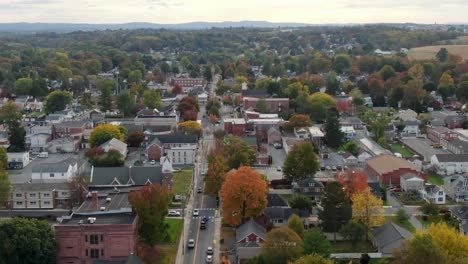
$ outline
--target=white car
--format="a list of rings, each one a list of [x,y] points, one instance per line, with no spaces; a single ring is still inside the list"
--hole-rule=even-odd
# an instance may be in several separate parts
[[[156,163],[155,160],[151,160],[150,164],[153,165],[157,164]]]
[[[171,216],[176,217],[181,216],[181,213],[177,211],[173,210],[171,210],[168,212],[168,216]]]
[[[197,189],[197,193],[202,193],[203,191],[202,187],[198,187]]]
[[[199,210],[198,209],[194,209],[193,212],[193,216],[199,216]]]
[[[187,245],[188,248],[194,248],[195,247],[195,243],[194,239],[189,239]]]
[[[213,255],[213,248],[212,247],[208,247],[206,253],[208,255]]]
[[[211,255],[207,255],[206,258],[206,263],[212,263],[213,261],[213,257]]]

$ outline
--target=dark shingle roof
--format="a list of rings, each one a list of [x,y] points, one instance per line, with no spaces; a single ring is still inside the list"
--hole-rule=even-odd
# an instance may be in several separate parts
[[[11,184],[11,186],[12,192],[19,191],[45,191],[62,190],[66,190],[70,189],[70,185],[66,183],[19,183],[17,184]]]
[[[196,144],[197,142],[197,136],[195,135],[175,134],[171,134],[167,135],[162,135],[152,136],[155,137],[150,140],[149,141],[149,145],[154,144],[160,145],[161,144]]]
[[[91,176],[90,186],[115,185],[145,185],[150,183],[154,184],[157,183],[161,183],[162,177],[162,167],[142,167],[136,166],[138,167],[97,167],[93,168],[93,172]],[[113,181],[117,180],[118,183]]]
[[[468,154],[436,154],[437,160],[440,162],[468,162]]]
[[[287,203],[280,195],[276,194],[267,194],[267,198],[268,202],[267,207],[287,207],[288,205]]]
[[[248,90],[243,90],[242,92],[242,96],[245,97],[253,96],[266,97],[269,95],[266,89],[250,89]]]
[[[458,218],[468,220],[468,206],[456,206],[458,207],[453,207],[450,209],[454,215],[456,215]]]
[[[238,242],[246,237],[252,233],[254,233],[258,236],[264,239],[265,239],[266,235],[266,230],[252,219],[251,217],[251,219],[240,226],[236,229],[236,241]]]
[[[312,178],[307,178],[297,181],[296,183],[298,187],[316,187],[323,188],[324,186],[321,182],[316,180]]]
[[[381,247],[383,247],[398,240],[408,240],[412,238],[413,237],[411,233],[407,230],[393,223],[388,223],[384,225],[377,228],[372,229],[371,231],[373,235],[373,240],[377,241],[377,244]]]

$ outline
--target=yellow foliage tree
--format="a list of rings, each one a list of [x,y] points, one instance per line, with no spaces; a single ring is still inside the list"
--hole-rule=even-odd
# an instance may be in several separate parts
[[[414,79],[423,80],[424,74],[424,69],[422,65],[421,64],[417,64],[413,66],[408,70],[408,74]]]
[[[352,201],[352,220],[363,224],[368,231],[370,227],[381,225],[384,221],[383,201],[377,197],[372,194],[368,187],[365,191],[358,192],[353,194],[351,199]],[[366,232],[366,240],[368,240],[368,232]]]
[[[440,78],[439,81],[439,86],[443,86],[447,87],[452,86],[454,85],[454,81],[452,77],[449,72],[444,72]]]
[[[333,264],[336,263],[332,260],[327,259],[322,256],[318,254],[312,253],[314,254],[307,255],[300,258],[293,262],[293,264]]]
[[[446,263],[461,264],[468,263],[468,237],[459,232],[442,221],[441,223],[431,224],[428,229],[423,231],[419,230],[410,241],[407,241],[403,248],[395,252],[395,264],[417,264],[422,263],[431,264]]]
[[[125,134],[121,128],[122,127],[110,124],[103,124],[105,125],[101,125],[94,128],[90,135],[89,142],[91,146],[91,147],[95,147],[99,146],[104,143],[113,138],[115,138],[121,141],[125,141]]]
[[[196,121],[186,121],[178,124],[178,128],[183,132],[191,134],[200,135],[202,130],[202,126]]]

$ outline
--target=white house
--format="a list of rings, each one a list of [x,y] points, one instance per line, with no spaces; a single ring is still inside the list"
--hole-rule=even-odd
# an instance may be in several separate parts
[[[30,157],[29,152],[22,152],[18,153],[7,153],[7,157],[8,165],[9,168],[21,169],[29,164],[30,160]]]
[[[60,162],[54,163],[44,163],[36,164],[32,169],[31,179],[33,183],[43,183],[66,182],[71,181],[73,177],[77,176],[78,167],[77,163],[74,159],[69,159]]]
[[[419,121],[415,120],[410,120],[408,121],[404,121],[403,123],[405,126],[401,132],[401,135],[407,137],[415,137],[419,136],[420,133],[419,128]]]
[[[424,189],[424,179],[421,178],[414,174],[410,173],[407,173],[400,176],[400,181],[401,189],[406,192],[407,191],[418,191]]]
[[[431,165],[437,168],[439,174],[449,175],[458,174],[462,174],[468,171],[468,154],[436,154],[431,157]]]
[[[464,202],[468,201],[468,176],[464,175],[453,175],[455,176],[444,177],[444,188],[446,193],[450,198],[456,202]]]
[[[294,133],[296,137],[297,138],[304,139],[308,139],[310,136],[308,129],[304,128],[294,128]]]
[[[439,187],[441,186],[427,184],[424,188],[419,191],[423,199],[428,202],[438,204],[445,204],[446,200],[446,193],[443,187]]]
[[[112,139],[100,145],[100,149],[101,147],[106,153],[111,149],[119,151],[119,153],[121,153],[124,158],[127,156],[127,144],[117,139],[113,138]]]
[[[208,99],[208,95],[204,92],[202,93],[197,96],[197,100],[199,104],[203,104],[207,103]]]

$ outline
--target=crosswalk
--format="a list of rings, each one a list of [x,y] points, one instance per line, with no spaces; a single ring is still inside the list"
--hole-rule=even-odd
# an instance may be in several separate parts
[[[214,219],[217,217],[215,216],[192,216],[192,219],[201,219],[205,217],[206,218],[210,219]]]

